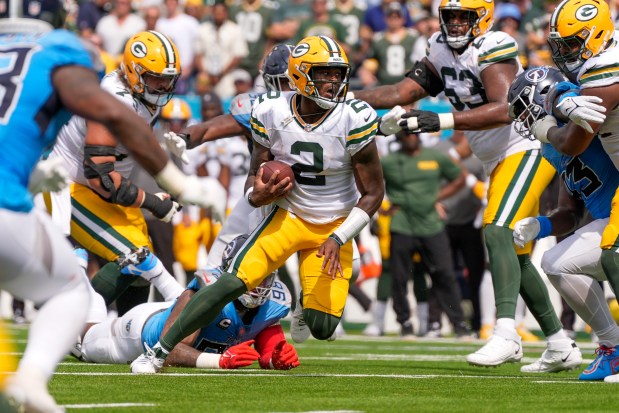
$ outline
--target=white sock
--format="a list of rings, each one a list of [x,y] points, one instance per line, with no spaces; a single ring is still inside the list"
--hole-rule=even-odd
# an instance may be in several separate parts
[[[547,341],[549,342],[560,341],[568,340],[572,341],[566,334],[564,330],[562,329],[557,332],[547,337]]]
[[[429,306],[428,302],[417,303],[416,311],[419,324],[418,331],[418,335],[424,335],[428,330]]]
[[[495,325],[496,310],[492,279],[491,274],[487,269],[483,276],[480,288],[480,305],[481,325]]]
[[[524,323],[524,318],[526,314],[526,309],[527,311],[526,305],[523,299],[520,295],[518,295],[517,304],[516,303],[515,322],[518,327]]]
[[[379,328],[379,330],[384,332],[385,324],[385,317],[387,302],[378,300],[373,303],[372,308],[373,321],[375,325]]]
[[[496,320],[496,328],[500,329],[509,330],[515,330],[516,328],[516,323],[514,319],[506,318],[501,318]]]
[[[81,333],[85,323],[86,313],[84,309],[88,308],[90,299],[87,287],[83,279],[79,278],[76,282],[68,286],[62,291],[51,298],[40,308],[36,317],[30,328],[28,342],[18,371],[31,369],[40,371],[49,381],[57,365],[66,355],[74,344],[77,338]]]

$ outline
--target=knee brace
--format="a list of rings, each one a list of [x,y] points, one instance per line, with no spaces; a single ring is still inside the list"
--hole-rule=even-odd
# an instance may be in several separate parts
[[[304,309],[303,311],[304,319],[314,337],[319,340],[327,340],[332,336],[340,321],[340,318],[334,316],[314,309]]]

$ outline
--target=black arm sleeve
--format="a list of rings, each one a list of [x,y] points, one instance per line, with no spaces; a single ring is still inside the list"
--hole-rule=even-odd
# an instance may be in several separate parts
[[[444,85],[442,80],[422,61],[417,61],[414,65],[405,75],[416,82],[425,89],[430,96],[435,97],[444,90]]]

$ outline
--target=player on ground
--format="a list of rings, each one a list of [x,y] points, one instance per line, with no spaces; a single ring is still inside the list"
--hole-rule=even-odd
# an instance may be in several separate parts
[[[378,121],[375,111],[361,100],[345,100],[350,70],[348,60],[340,45],[326,36],[314,36],[303,39],[292,51],[288,67],[288,77],[297,90],[290,92],[265,94],[252,111],[251,123],[254,142],[250,172],[246,185],[247,202],[256,207],[273,204],[272,209],[233,258],[230,269],[212,286],[197,292],[177,320],[150,353],[142,355],[131,364],[133,373],[154,373],[160,370],[169,351],[191,331],[209,323],[229,301],[254,288],[270,273],[281,266],[290,255],[300,251],[301,303],[303,317],[314,338],[325,340],[332,336],[340,320],[347,296],[352,269],[352,240],[370,220],[380,205],[384,195],[382,172],[374,140]],[[288,177],[276,182],[277,174],[273,174],[267,183],[262,182],[262,163],[272,159],[284,161],[297,171],[294,186]]]
[[[480,350],[467,356],[469,364],[481,366],[495,366],[508,362],[520,361],[522,357],[521,339],[516,330],[515,317],[517,297],[520,293],[540,325],[549,343],[554,341],[553,348],[562,348],[568,355],[572,350],[572,342],[565,334],[551,304],[545,284],[530,260],[531,243],[515,250],[512,237],[513,224],[519,220],[537,213],[540,195],[555,173],[551,165],[541,157],[539,143],[522,138],[514,131],[507,110],[507,91],[512,81],[522,70],[517,57],[518,47],[515,40],[504,32],[490,30],[493,23],[494,2],[486,0],[442,0],[439,7],[441,30],[430,38],[427,57],[417,63],[398,84],[358,92],[354,94],[375,107],[385,108],[412,103],[428,95],[435,96],[443,91],[456,111],[439,115],[429,111],[413,110],[402,116],[402,124],[413,131],[430,132],[452,128],[464,131],[473,153],[481,160],[490,179],[487,195],[488,203],[483,217],[485,238],[494,288],[497,319],[494,334]],[[385,115],[382,122],[395,123],[398,119],[389,119]]]
[[[604,149],[616,167],[619,168],[619,133],[617,128],[619,120],[619,72],[616,66],[619,56],[619,35],[615,30],[608,4],[602,0],[565,0],[557,6],[551,17],[548,41],[551,48],[553,60],[557,66],[568,78],[579,86],[583,97],[587,96],[602,107],[600,113],[606,113],[606,118],[601,122],[577,122],[573,120],[559,128],[554,116],[548,115],[536,121],[532,128],[535,137],[543,142],[548,142],[561,153],[573,156],[583,153],[594,139],[599,139]],[[616,295],[619,290],[619,257],[617,253],[619,246],[619,211],[613,207],[610,218],[601,239],[601,262],[608,281]],[[578,104],[566,99],[564,104],[558,106],[563,116],[578,108]],[[609,382],[619,382],[619,375],[613,375],[604,379]],[[619,191],[614,196],[612,206],[619,201]]]
[[[275,280],[276,273],[272,273],[257,287],[227,304],[209,325],[195,332],[176,345],[166,360],[166,365],[187,367],[232,369],[248,366],[258,359],[261,368],[285,370],[297,367],[299,363],[296,351],[292,345],[287,343],[279,320],[290,312],[291,297],[285,285]],[[175,303],[150,303],[139,305],[118,319],[111,319],[90,328],[85,335],[81,347],[81,360],[89,362],[126,364],[134,360],[147,348],[154,346],[162,334],[184,307],[189,299],[199,288],[214,283],[246,240],[248,235],[241,235],[233,240],[225,250],[222,268],[198,271],[195,278]]]
[[[173,300],[184,290],[153,253],[153,249],[140,207],[148,210],[159,219],[169,222],[179,208],[179,204],[166,193],[147,193],[128,180],[135,162],[125,148],[118,143],[113,133],[102,126],[74,115],[60,132],[58,141],[50,157],[59,157],[63,159],[73,181],[69,196],[52,194],[52,213],[55,219],[64,224],[70,222],[70,235],[85,249],[109,261],[92,280],[93,288],[102,295],[108,304],[115,300],[138,276],[153,283],[166,300]],[[101,86],[152,126],[156,122],[162,107],[170,100],[181,71],[176,45],[165,36],[155,31],[145,31],[135,35],[127,42],[120,68],[104,77]],[[210,205],[221,215],[224,208],[216,206],[222,202],[219,185],[207,187],[211,195]]]
[[[38,315],[30,329],[29,341],[16,374],[8,379],[4,393],[29,411],[62,412],[48,392],[47,384],[57,365],[67,352],[82,328],[89,299],[86,280],[82,278],[70,245],[44,212],[34,209],[32,197],[28,191],[29,175],[42,154],[54,143],[59,126],[69,118],[69,111],[88,119],[99,122],[113,132],[142,165],[161,182],[168,191],[185,200],[201,202],[206,194],[170,163],[147,124],[101,88],[89,52],[76,36],[64,30],[53,31],[49,25],[34,19],[5,19],[0,21],[0,61],[4,64],[0,81],[2,92],[0,103],[0,139],[2,146],[0,169],[0,224],[5,242],[0,247],[0,287],[14,295],[40,304]]]

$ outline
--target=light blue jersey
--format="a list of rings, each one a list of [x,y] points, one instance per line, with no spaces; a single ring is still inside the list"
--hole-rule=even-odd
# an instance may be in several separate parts
[[[575,198],[582,200],[593,218],[598,219],[609,218],[611,209],[611,202],[619,183],[619,173],[601,144],[600,140],[596,136],[586,150],[581,154],[575,157],[561,154],[551,144],[544,144],[542,150],[543,155],[556,169],[567,188]]]
[[[277,323],[289,313],[291,298],[287,287],[279,281],[275,281],[272,288],[272,295],[266,303],[258,307],[253,317],[249,320],[243,320],[235,306],[235,302],[239,305],[237,300],[228,303],[212,322],[206,327],[201,329],[198,336],[192,346],[202,352],[217,353],[223,353],[229,347],[253,339],[266,328]],[[153,315],[144,326],[142,333],[142,342],[146,342],[152,348],[159,340],[165,323],[174,307],[172,306],[166,311]],[[187,288],[195,289],[196,285],[194,280]]]
[[[51,81],[52,72],[57,68],[68,65],[77,65],[93,68],[89,53],[76,36],[66,30],[55,30],[45,34],[0,35],[0,148],[0,208],[23,212],[31,211],[33,204],[32,197],[28,190],[29,176],[35,165],[41,157],[53,144],[60,128],[71,116],[63,107]]]
[[[238,124],[248,131],[251,131],[250,121],[253,103],[264,93],[246,93],[235,96],[232,100],[229,107],[229,111]]]

